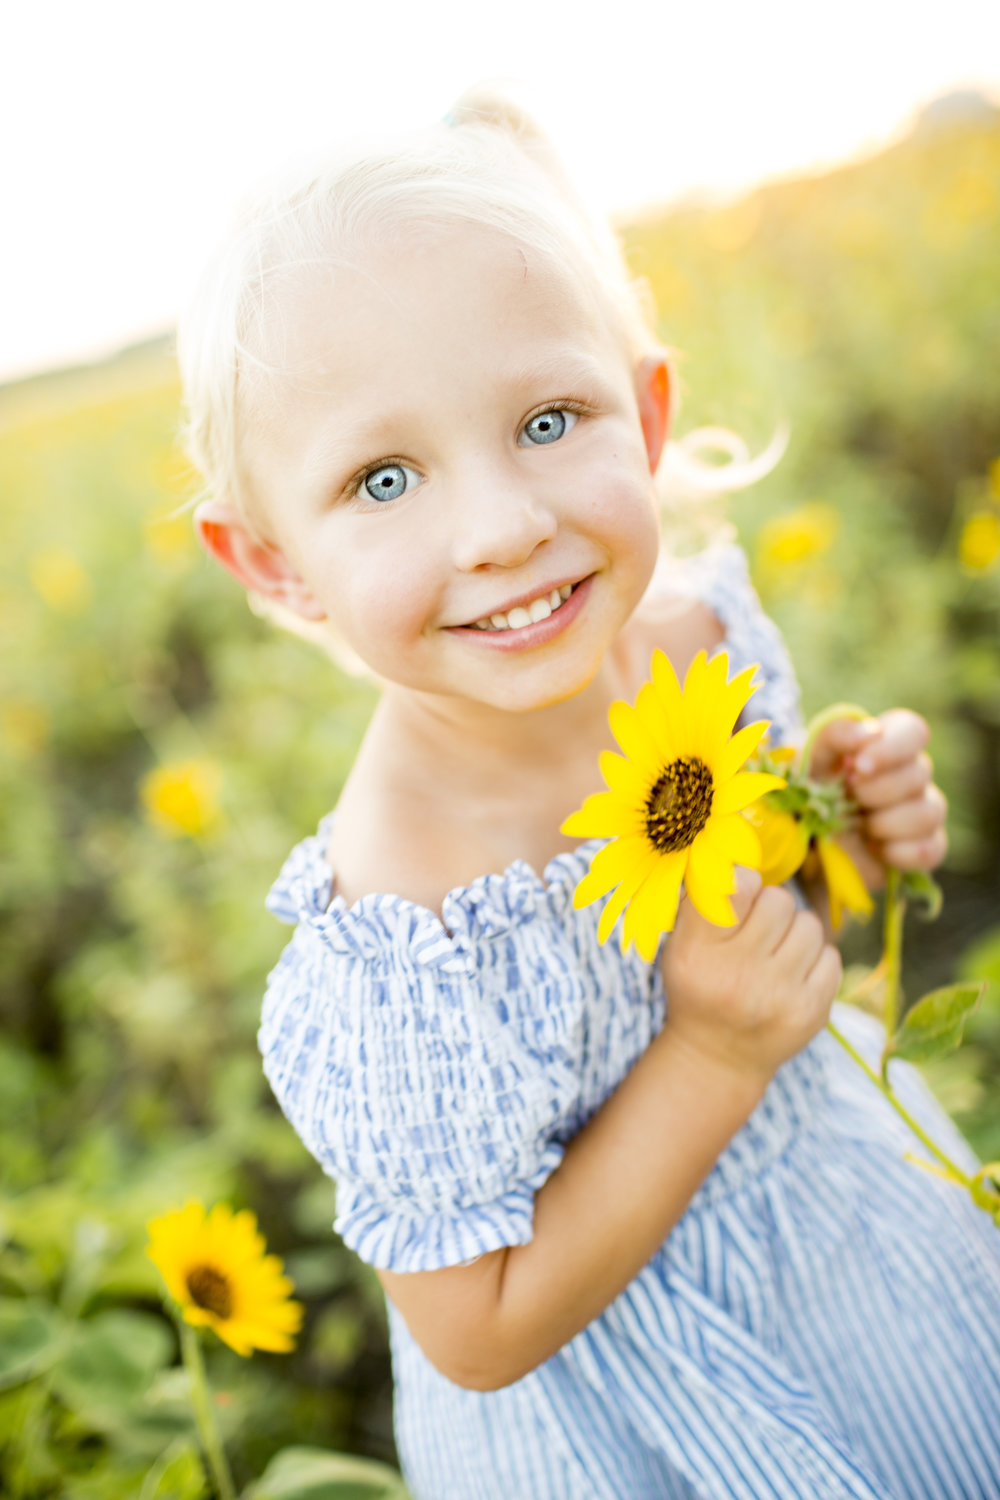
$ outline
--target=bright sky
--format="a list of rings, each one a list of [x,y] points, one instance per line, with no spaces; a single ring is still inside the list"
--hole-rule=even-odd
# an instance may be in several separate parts
[[[5,231],[0,242],[0,380],[93,356],[171,325],[197,271],[239,197],[262,173],[352,131],[433,121],[471,81],[510,79],[560,147],[585,196],[603,210],[622,210],[703,189],[725,193],[789,171],[814,170],[879,146],[905,129],[916,107],[951,87],[978,87],[1000,99],[1000,0],[843,0],[822,5],[790,0],[580,0],[572,5],[523,0],[156,0],[22,0],[6,12],[0,76],[0,200]]]

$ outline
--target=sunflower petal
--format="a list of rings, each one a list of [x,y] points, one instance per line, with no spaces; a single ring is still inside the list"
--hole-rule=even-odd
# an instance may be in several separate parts
[[[782,884],[799,870],[809,850],[809,836],[800,820],[789,812],[772,807],[767,797],[753,803],[737,815],[748,821],[758,834],[761,847],[761,863],[759,868],[764,884]]]
[[[629,876],[623,879],[610,896],[602,912],[598,927],[598,939],[601,944],[606,942],[629,900],[634,898],[637,891],[645,880],[655,858],[655,854],[650,851],[648,860]]]
[[[702,835],[697,838],[689,851],[688,866],[685,875],[685,885],[688,895],[696,909],[707,920],[721,926],[732,926],[737,921],[727,897],[736,891],[736,880],[734,867],[723,852]]]
[[[769,792],[786,786],[785,779],[767,773],[760,772],[738,773],[734,778],[713,793],[712,815],[721,815],[740,811],[758,798]]]
[[[706,827],[695,841],[696,845],[707,840],[710,847],[733,864],[739,864],[752,869],[760,869],[762,858],[761,840],[756,830],[741,813],[712,816]]]
[[[716,708],[719,721],[725,728],[727,735],[731,733],[741,713],[764,679],[754,682],[760,667],[752,663],[727,684],[720,695]]]
[[[651,778],[640,771],[629,760],[611,751],[602,751],[599,760],[601,774],[608,788],[626,801],[633,803],[637,806],[644,804],[651,785]]]
[[[706,828],[694,841],[689,850],[688,879],[693,869],[695,881],[701,888],[711,885],[724,895],[735,893],[737,883],[734,864],[724,842],[717,840]]]
[[[587,838],[615,837],[636,831],[638,816],[636,811],[615,792],[602,792],[588,796],[581,807],[569,816],[560,826],[560,832],[568,836]]]
[[[631,705],[623,701],[615,701],[609,709],[609,722],[611,730],[624,753],[639,770],[654,777],[658,774],[662,761],[661,753],[642,719]]]
[[[728,657],[724,650],[718,652],[705,662],[695,680],[693,718],[696,724],[698,740],[694,752],[711,767],[732,728],[732,721],[724,722],[720,714],[720,705],[724,700],[727,685]],[[686,679],[685,697],[688,692]]]
[[[748,725],[736,732],[724,745],[712,764],[713,775],[716,785],[720,786],[732,779],[757,748],[769,726],[769,721],[761,720]]]
[[[590,869],[578,884],[574,892],[573,905],[577,909],[592,903],[627,878],[639,859],[648,853],[650,846],[646,840],[638,837],[622,837],[598,850],[592,858]]]
[[[854,862],[842,847],[829,837],[820,837],[816,843],[826,883],[830,907],[831,920],[834,930],[839,930],[842,920],[842,908],[845,907],[855,915],[866,917],[875,909],[872,899]]]
[[[652,680],[666,712],[669,721],[673,722],[681,715],[683,703],[682,692],[680,684],[672,663],[662,650],[656,649],[653,654],[651,666]]]
[[[633,898],[630,909],[631,919],[629,926],[630,936],[634,934],[637,947],[646,961],[652,961],[661,933],[671,931],[675,923],[682,879],[687,862],[687,850],[679,850],[658,857],[656,867]]]
[[[646,682],[640,689],[636,699],[636,709],[657,748],[659,755],[658,772],[684,752],[684,741],[679,731],[683,728],[682,718],[669,715],[662,699],[652,682]]]

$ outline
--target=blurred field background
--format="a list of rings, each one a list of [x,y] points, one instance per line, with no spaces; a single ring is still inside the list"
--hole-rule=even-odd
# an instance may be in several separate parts
[[[372,704],[372,690],[251,615],[237,586],[195,548],[189,515],[172,516],[196,485],[174,444],[179,390],[168,340],[106,363],[0,388],[0,619],[5,640],[0,735],[3,861],[0,877],[0,1493],[90,1500],[207,1494],[155,1271],[144,1255],[147,1219],[194,1196],[252,1207],[309,1311],[297,1352],[243,1361],[218,1344],[210,1371],[238,1480],[246,1482],[282,1444],[309,1442],[392,1460],[389,1371],[376,1279],[330,1236],[336,1195],[276,1109],[262,1076],[254,1038],[265,977],[289,935],[262,907],[285,854],[333,803]],[[632,265],[656,293],[664,341],[680,352],[682,432],[709,422],[735,428],[758,450],[783,416],[792,426],[789,453],[772,476],[728,505],[766,605],[784,630],[801,677],[807,712],[844,698],[877,712],[903,702],[929,718],[939,781],[950,798],[952,843],[938,923],[908,922],[905,981],[912,997],[960,975],[993,979],[963,1049],[927,1075],[984,1159],[1000,1157],[1000,160],[999,116],[984,108],[979,118],[930,121],[891,151],[823,177],[770,185],[722,209],[692,206],[623,227]],[[26,1306],[45,1328],[84,1320],[71,1354],[52,1361],[17,1321]],[[872,927],[847,940],[848,959],[863,965],[879,950]]]

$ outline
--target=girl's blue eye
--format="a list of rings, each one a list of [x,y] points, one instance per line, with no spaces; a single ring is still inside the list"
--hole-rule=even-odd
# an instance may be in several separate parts
[[[365,490],[372,499],[378,501],[396,500],[412,486],[407,481],[413,481],[414,485],[420,482],[420,476],[410,468],[399,464],[389,464],[370,471],[363,481]]]
[[[522,430],[525,437],[532,443],[538,445],[556,442],[570,430],[577,420],[577,415],[568,409],[558,409],[538,413],[527,422]]]

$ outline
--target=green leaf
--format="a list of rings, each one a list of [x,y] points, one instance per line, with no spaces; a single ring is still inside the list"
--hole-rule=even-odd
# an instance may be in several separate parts
[[[70,1410],[86,1415],[103,1427],[118,1420],[124,1425],[129,1421],[128,1407],[144,1395],[153,1377],[171,1358],[174,1346],[172,1334],[163,1321],[152,1314],[123,1310],[109,1310],[88,1319],[77,1326],[68,1354],[53,1373],[53,1389]]]
[[[62,1321],[56,1312],[45,1303],[4,1297],[0,1302],[0,1388],[29,1379],[57,1354],[64,1331]]]
[[[922,908],[918,913],[924,921],[935,921],[940,914],[943,902],[943,894],[941,888],[929,873],[921,871],[907,871],[902,873],[901,890],[907,900],[921,902]]]
[[[308,1447],[294,1447],[282,1450],[272,1460],[263,1476],[244,1493],[244,1500],[409,1500],[409,1494],[399,1474],[387,1466],[372,1460]]]
[[[209,1492],[205,1472],[199,1453],[193,1443],[182,1439],[174,1442],[163,1452],[147,1473],[137,1500],[201,1500]]]
[[[944,987],[926,995],[908,1010],[899,1028],[886,1046],[886,1056],[894,1056],[915,1062],[921,1062],[942,1056],[955,1049],[961,1044],[965,1022],[980,1000],[985,988],[983,984],[965,983]]]

